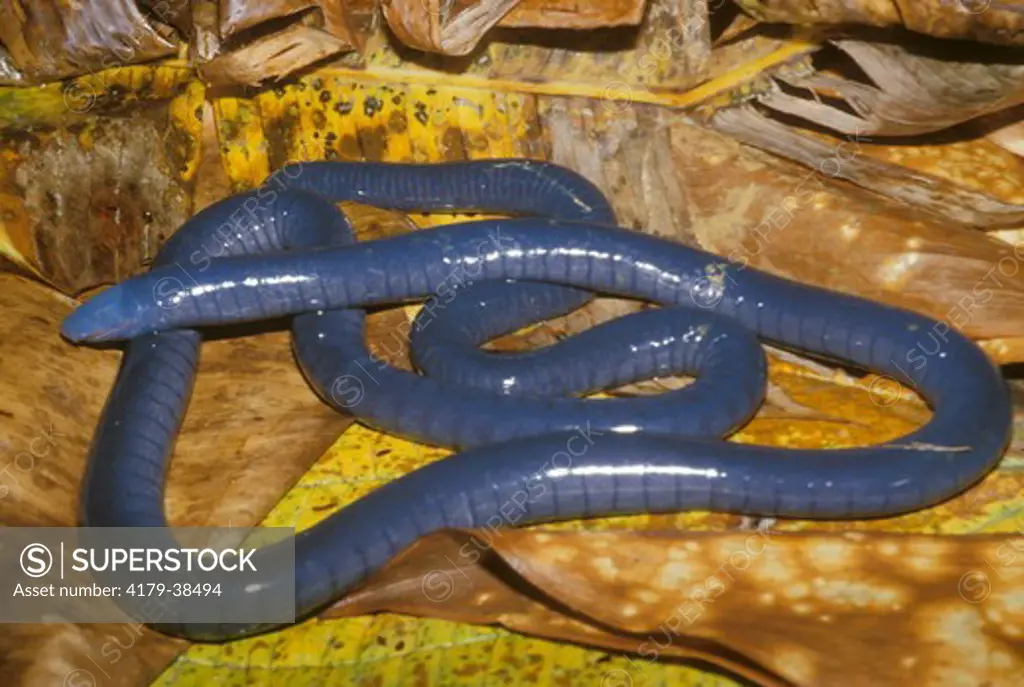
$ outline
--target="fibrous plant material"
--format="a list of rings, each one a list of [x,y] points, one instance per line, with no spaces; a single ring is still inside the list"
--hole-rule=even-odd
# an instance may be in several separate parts
[[[844,25],[861,24],[878,27],[902,27],[934,37],[968,39],[998,44],[1024,45],[1024,0],[737,0],[738,4],[754,16],[765,21],[804,24]]]
[[[792,87],[786,90],[774,89],[757,97],[760,102],[770,108],[846,134],[890,136],[906,136],[937,132],[979,116],[1003,110],[1024,102],[1024,56],[1001,51],[988,59],[979,59],[977,55],[954,57],[938,54],[943,47],[932,42],[927,53],[920,46],[888,44],[856,40],[834,40],[834,45],[849,57],[869,79],[869,83],[817,71],[805,74],[780,73],[776,78]],[[848,106],[854,114],[833,104],[837,100]]]

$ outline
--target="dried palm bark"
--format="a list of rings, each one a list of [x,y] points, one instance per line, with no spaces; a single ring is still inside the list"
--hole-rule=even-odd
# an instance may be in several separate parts
[[[738,4],[754,16],[764,21],[804,24],[846,25],[853,24],[864,24],[877,27],[892,27],[899,26],[935,37],[969,39],[998,44],[1013,45],[1024,45],[1024,2],[1019,0],[742,0],[737,0]]]
[[[143,13],[135,0],[109,0],[102,2],[58,2],[51,0],[28,2],[5,0],[0,5],[0,43],[6,50],[0,50],[0,84],[28,85],[174,55],[180,46],[179,39],[171,25],[179,15],[187,13],[187,1],[176,0],[157,3],[150,14]]]

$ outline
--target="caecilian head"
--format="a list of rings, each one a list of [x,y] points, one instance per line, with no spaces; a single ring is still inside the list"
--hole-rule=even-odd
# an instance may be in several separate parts
[[[128,283],[109,288],[87,301],[64,319],[61,330],[64,337],[75,343],[116,341],[127,339],[159,329],[162,323],[164,311],[175,306],[182,294],[164,288],[165,293],[156,288],[146,290],[149,298],[140,298],[137,294],[141,285],[136,279]]]

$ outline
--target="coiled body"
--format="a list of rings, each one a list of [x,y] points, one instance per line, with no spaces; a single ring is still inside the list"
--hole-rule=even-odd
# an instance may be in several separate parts
[[[629,513],[702,509],[784,517],[851,518],[891,515],[932,505],[963,490],[995,466],[1010,437],[1010,402],[1001,374],[972,342],[945,327],[943,347],[918,368],[907,364],[908,353],[939,324],[920,315],[779,279],[670,242],[617,228],[607,202],[593,186],[569,171],[546,163],[503,160],[443,165],[316,163],[282,169],[262,190],[229,199],[193,217],[167,244],[150,272],[100,294],[66,319],[63,333],[74,340],[132,339],[95,439],[82,499],[82,523],[97,526],[163,526],[162,499],[167,463],[191,390],[201,336],[191,328],[291,315],[296,354],[309,381],[326,401],[385,431],[466,450],[386,485],[296,537],[296,602],[300,615],[311,614],[352,588],[419,536],[446,527],[478,527],[515,504],[516,524]],[[881,446],[842,450],[792,450],[731,444],[719,439],[750,419],[763,395],[764,361],[755,337],[885,374],[916,388],[936,410],[930,422],[907,437]],[[544,351],[498,359],[473,347],[505,331],[579,307],[594,291],[634,297],[665,306],[615,322]],[[353,199],[398,209],[468,210],[538,215],[532,218],[463,223],[366,244],[353,244],[350,227],[331,202]],[[363,306],[427,298],[412,334],[415,359],[427,378],[382,365],[365,347]],[[691,387],[655,398],[593,401],[567,397],[647,377],[686,372],[699,377]],[[256,626],[175,624],[162,629],[196,639],[226,639],[268,629]],[[253,603],[275,586],[270,580],[240,602]]]

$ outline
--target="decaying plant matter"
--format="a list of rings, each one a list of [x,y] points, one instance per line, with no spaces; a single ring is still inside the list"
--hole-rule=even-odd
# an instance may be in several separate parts
[[[848,56],[872,82],[866,83],[850,78],[816,71],[809,74],[780,74],[775,78],[791,87],[787,90],[775,89],[757,99],[767,107],[846,134],[865,136],[910,136],[940,131],[973,118],[1007,109],[1024,102],[1024,54],[999,51],[987,56],[976,51],[949,54],[937,43],[901,45],[855,40],[834,40],[833,45]],[[851,114],[830,103],[821,101],[823,97],[840,100],[853,110]]]
[[[281,78],[325,59],[346,54],[360,48],[365,40],[365,29],[360,25],[358,15],[349,4],[323,0],[276,0],[272,2],[254,2],[250,0],[205,0],[196,5],[196,35],[194,55],[204,80],[213,85],[232,84],[258,85],[264,81]]]
[[[452,0],[390,0],[383,4],[384,15],[392,29],[401,40],[408,45],[426,51],[451,55],[465,55],[472,51],[492,27],[499,26],[509,27],[588,29],[640,24],[648,0],[606,0],[590,3],[564,2],[551,2],[547,0],[483,0],[479,2]],[[684,4],[693,5],[706,14],[705,0],[694,3],[666,3],[671,5]]]
[[[105,0],[101,2],[60,2],[53,0],[26,2],[3,0],[0,4],[0,84],[35,84],[93,71],[170,56],[177,52],[180,40],[170,22],[187,13],[187,0],[173,0],[179,7],[166,10],[167,24],[142,12],[136,0]]]
[[[861,24],[877,27],[902,27],[931,36],[943,38],[970,39],[990,43],[1012,45],[1024,45],[1024,2],[1018,0],[736,0],[744,9],[762,20],[787,23],[837,25]]]

